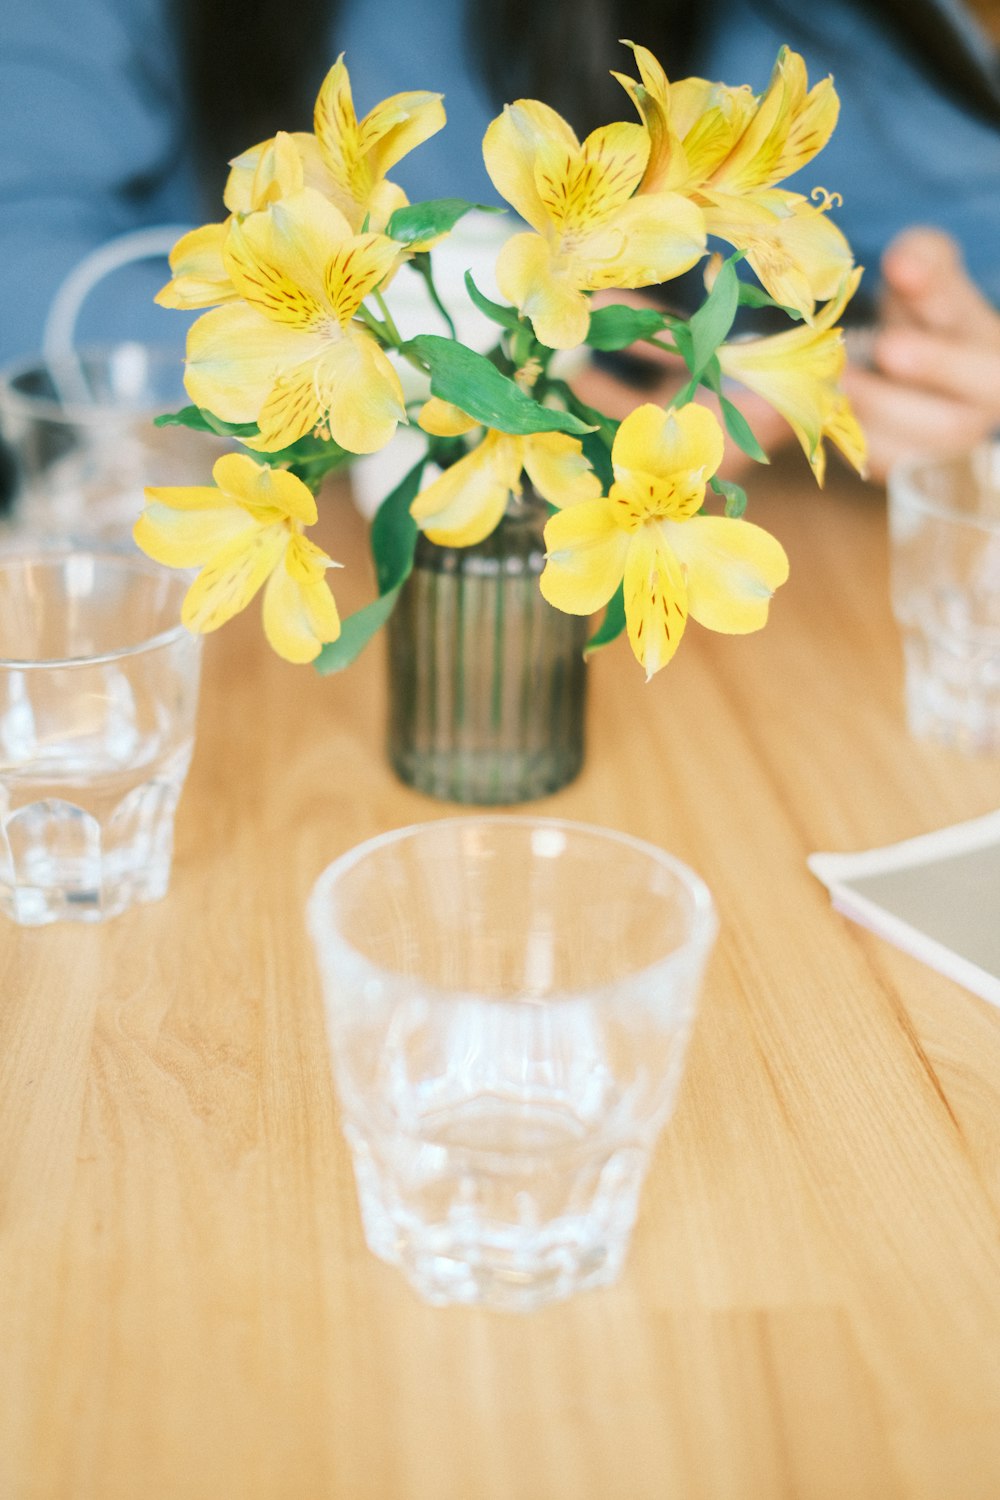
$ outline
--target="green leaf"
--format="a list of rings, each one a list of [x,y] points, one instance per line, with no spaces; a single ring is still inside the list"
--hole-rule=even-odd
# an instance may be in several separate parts
[[[641,309],[623,305],[611,305],[594,310],[591,314],[586,343],[592,348],[608,352],[624,349],[638,340],[651,338],[668,328],[671,320],[663,314],[653,309]]]
[[[732,401],[720,394],[720,404],[725,427],[730,436],[747,455],[756,461],[765,464],[769,463],[768,455],[758,441],[746,419]]]
[[[618,420],[605,416],[601,411],[582,402],[570,386],[563,380],[551,380],[548,388],[563,399],[568,410],[572,412],[595,433],[599,436],[609,450],[612,446],[620,424]]]
[[[733,402],[723,394],[721,369],[717,356],[713,356],[703,374],[703,381],[718,397],[724,424],[729,435],[746,454],[757,462],[768,464],[770,459],[759,443],[746,419]]]
[[[747,496],[745,491],[739,484],[721,479],[718,475],[714,475],[710,481],[711,489],[725,499],[725,515],[730,518],[739,518],[744,515],[747,505]]]
[[[402,354],[415,353],[430,371],[432,394],[459,407],[475,420],[488,427],[512,434],[558,431],[580,436],[592,429],[571,413],[542,406],[494,366],[490,360],[461,344],[437,335],[419,335],[402,346]]]
[[[590,433],[582,438],[581,444],[584,455],[601,481],[603,491],[606,495],[614,482],[614,474],[609,446],[602,433]]]
[[[470,272],[466,271],[464,279],[468,295],[477,308],[492,321],[511,330],[517,330],[522,325],[522,321],[516,309],[510,306],[499,304],[486,297],[477,287]]]
[[[315,661],[316,668],[323,676],[339,671],[351,664],[390,616],[402,587],[411,572],[418,529],[410,514],[410,506],[420,488],[425,462],[422,458],[383,502],[372,523],[371,544],[380,596],[344,620],[337,640],[325,646]]]
[[[795,321],[802,321],[801,311],[778,302],[760,287],[748,282],[739,281],[739,305],[754,308],[778,308]]]
[[[733,258],[729,258],[720,268],[711,291],[703,304],[688,322],[691,344],[691,357],[688,362],[693,380],[699,380],[720,344],[724,342],[732,326],[739,304],[739,285]]]
[[[452,338],[457,338],[457,331],[451,314],[440,296],[435,281],[431,256],[427,250],[413,253],[409,262],[410,268],[420,276],[424,282],[431,300],[438,311]]]
[[[272,466],[286,466],[298,477],[315,490],[325,476],[352,461],[355,455],[344,449],[333,440],[307,435],[284,449],[261,455]]]
[[[615,640],[625,628],[626,624],[624,605],[624,587],[621,583],[607,605],[602,623],[586,643],[585,654],[589,654]]]
[[[694,353],[693,342],[687,321],[678,320],[674,324],[671,331],[677,348],[690,370],[694,359]]]
[[[216,417],[209,411],[190,404],[177,412],[162,414],[153,419],[156,427],[179,426],[226,436],[243,437],[257,436],[259,429],[256,423],[227,423]]]
[[[408,205],[396,210],[391,216],[385,230],[387,236],[406,245],[435,238],[450,231],[459,220],[472,209],[492,213],[502,213],[506,210],[499,206],[484,205],[457,198],[441,198]]]

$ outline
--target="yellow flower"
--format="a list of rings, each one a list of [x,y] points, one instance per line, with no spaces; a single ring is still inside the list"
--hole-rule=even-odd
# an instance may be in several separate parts
[[[473,545],[492,533],[504,513],[510,493],[521,494],[521,473],[525,471],[537,493],[554,504],[570,504],[597,496],[602,486],[584,456],[579,440],[563,433],[510,434],[488,428],[478,445],[441,474],[416,496],[410,512],[430,540],[438,545],[458,547]],[[458,436],[474,430],[479,424],[460,409],[433,397],[420,412],[419,425],[427,432],[441,436]]]
[[[192,309],[217,305],[238,298],[224,260],[224,247],[231,224],[300,192],[305,187],[312,188],[339,208],[353,230],[383,230],[393,212],[409,201],[401,188],[385,179],[385,173],[411,150],[442,128],[446,122],[440,94],[416,91],[394,95],[378,104],[359,122],[355,114],[347,69],[341,57],[329,72],[318,94],[314,114],[314,132],[282,133],[247,150],[232,161],[223,197],[231,216],[223,223],[206,225],[180,238],[170,257],[172,279],[157,295],[156,302],[171,308]]]
[[[770,295],[811,319],[816,302],[832,297],[852,264],[851,250],[843,234],[825,214],[836,198],[819,188],[813,199],[774,186],[810,161],[828,141],[836,123],[840,103],[829,77],[809,90],[804,62],[797,53],[781,49],[767,90],[758,100],[747,88],[734,89],[694,77],[670,84],[660,64],[647,49],[632,45],[642,82],[616,75],[634,101],[651,137],[651,152],[640,191],[643,195],[668,190],[686,195],[703,210],[707,231],[740,249]]]
[[[341,446],[354,453],[374,452],[388,443],[406,412],[398,375],[373,336],[352,322],[365,297],[382,282],[397,260],[399,245],[379,234],[354,235],[340,211],[308,187],[230,229],[224,252],[226,266],[241,300],[217,307],[197,320],[188,336],[185,384],[192,401],[229,423],[258,422],[261,436],[246,444],[268,453],[281,449],[313,430],[328,431]]]
[[[314,109],[314,134],[299,131],[290,137],[299,155],[305,185],[316,189],[336,205],[357,233],[366,222],[369,229],[382,230],[393,212],[408,202],[404,191],[384,177],[404,156],[445,126],[445,115],[440,94],[423,91],[402,92],[381,101],[359,122],[354,107],[348,71],[341,55],[328,73],[320,89]],[[235,158],[225,192],[225,202],[232,212],[252,212],[254,188],[261,158],[272,143],[266,141]]]
[[[844,280],[836,296],[816,316],[812,326],[797,326],[775,335],[722,345],[718,353],[723,372],[765,398],[792,426],[820,484],[825,476],[824,437],[830,438],[860,474],[865,470],[866,446],[864,435],[838,382],[847,363],[842,330],[835,326],[860,279],[863,270],[859,266]]]
[[[562,116],[541,102],[520,99],[489,125],[483,145],[486,167],[497,189],[532,227],[532,232],[516,234],[502,248],[495,273],[501,292],[531,320],[537,339],[551,348],[571,348],[585,341],[589,320],[588,292],[601,288],[633,288],[662,282],[693,266],[706,248],[702,214],[690,201],[670,191],[633,196],[642,179],[650,148],[646,129],[622,122],[593,131],[582,144]]]
[[[155,561],[177,568],[200,568],[182,606],[182,622],[194,633],[212,632],[246,607],[264,584],[263,623],[269,643],[283,659],[298,663],[313,661],[324,643],[337,639],[341,628],[335,601],[324,576],[327,568],[337,564],[303,535],[303,527],[317,522],[316,501],[307,487],[291,473],[259,465],[246,455],[230,454],[218,459],[213,470],[214,486],[148,488],[146,508],[134,526],[135,543]]]
[[[225,262],[224,250],[229,230],[234,220],[232,213],[226,222],[199,227],[180,238],[169,255],[172,279],[156,296],[155,301],[166,308],[193,309],[214,306],[239,297]],[[259,149],[254,171],[246,186],[245,200],[239,211],[244,214],[266,210],[270,204],[301,191],[305,182],[302,161],[291,136],[281,132]]]
[[[548,560],[539,584],[547,601],[568,613],[587,615],[607,604],[623,580],[627,637],[648,678],[669,662],[679,643],[689,614],[704,627],[738,635],[764,626],[772,593],[787,578],[788,562],[782,547],[768,532],[743,520],[697,514],[703,502],[706,484],[722,459],[724,440],[717,420],[706,408],[693,404],[667,411],[648,403],[635,409],[621,424],[612,451],[615,479],[608,496],[572,504],[549,519],[545,533]]]

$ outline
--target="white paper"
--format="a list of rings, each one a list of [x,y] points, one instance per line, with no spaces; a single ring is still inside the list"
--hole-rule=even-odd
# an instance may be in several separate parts
[[[1000,814],[999,810],[982,817],[890,846],[856,853],[817,853],[808,858],[809,869],[828,887],[835,908],[991,1003],[1000,1006]]]

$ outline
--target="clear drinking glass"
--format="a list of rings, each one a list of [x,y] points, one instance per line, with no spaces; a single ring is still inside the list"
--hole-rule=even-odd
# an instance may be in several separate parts
[[[652,1146],[672,1110],[703,970],[717,928],[709,891],[695,874],[658,848],[617,832],[545,818],[482,815],[404,828],[365,843],[337,860],[319,877],[310,900],[309,922],[324,986],[333,1066],[354,1167],[367,1242],[376,1255],[401,1268],[421,1295],[433,1303],[476,1303],[521,1311],[615,1279],[623,1263]]]
[[[7,531],[16,534],[127,538],[141,509],[144,485],[206,484],[212,463],[228,446],[221,438],[179,427],[156,428],[153,417],[189,404],[183,388],[183,361],[180,353],[129,343],[27,362],[0,374],[0,435],[14,461]]]
[[[177,623],[188,579],[155,566],[138,554],[37,548],[0,554],[0,910],[21,924],[36,925],[67,918],[94,921],[115,915],[134,902],[156,900],[166,892],[171,868],[174,816],[193,750],[202,640]]]
[[[912,733],[973,753],[1000,753],[1000,444],[988,444],[960,457],[906,462],[895,469],[889,478],[889,503],[893,609],[902,632],[906,671],[907,716]]]

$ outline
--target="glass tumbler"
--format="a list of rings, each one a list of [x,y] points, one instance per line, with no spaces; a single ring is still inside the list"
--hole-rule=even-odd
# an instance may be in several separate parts
[[[668,853],[620,833],[562,821],[513,815],[477,815],[404,828],[361,845],[332,864],[315,884],[307,914],[323,982],[334,1073],[354,1167],[365,1234],[372,1252],[402,1270],[419,1293],[433,1304],[466,1303],[522,1311],[614,1280],[623,1265],[652,1148],[673,1107],[704,966],[717,929],[711,896],[700,879]]]
[[[10,505],[3,529],[14,536],[67,536],[125,542],[142,507],[143,486],[204,483],[214,461],[229,445],[219,437],[178,426],[155,427],[154,416],[189,404],[182,384],[183,364],[179,353],[126,342],[104,349],[87,350],[54,359],[37,359],[0,372],[0,435],[12,463]]]
[[[900,464],[891,472],[888,483],[893,609],[902,634],[905,662],[907,719],[912,734],[973,754],[1000,754],[1000,443],[987,443],[967,454],[941,459],[919,459]]]
[[[95,921],[118,914],[134,902],[154,901],[166,893],[171,869],[174,815],[193,751],[202,641],[178,623],[187,578],[161,569],[136,553],[35,548],[0,554],[0,911],[20,924],[37,925],[63,919]]]

